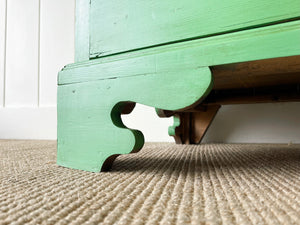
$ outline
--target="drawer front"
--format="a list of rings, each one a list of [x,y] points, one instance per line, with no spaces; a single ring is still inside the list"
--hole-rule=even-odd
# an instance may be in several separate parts
[[[279,1],[269,0],[91,0],[90,4],[90,58],[98,57],[167,43],[214,35],[254,27],[263,26],[267,24],[298,18],[300,18],[300,0],[283,0]]]

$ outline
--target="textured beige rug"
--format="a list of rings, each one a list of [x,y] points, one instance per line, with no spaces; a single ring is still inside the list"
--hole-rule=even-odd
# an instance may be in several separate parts
[[[142,151],[136,154],[120,156],[115,162],[111,172],[105,173],[93,173],[69,169],[55,165],[56,153],[56,143],[49,141],[0,141],[0,224],[125,224],[256,224],[300,224],[300,145],[219,144],[210,144],[198,146],[186,146],[170,144],[146,144]]]

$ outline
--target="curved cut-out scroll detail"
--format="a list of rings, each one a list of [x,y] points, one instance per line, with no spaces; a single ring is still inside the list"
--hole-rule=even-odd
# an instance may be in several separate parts
[[[179,134],[178,129],[180,129],[181,123],[180,116],[177,114],[176,113],[173,117],[173,125],[171,126],[169,126],[168,130],[168,134],[174,138],[176,143],[178,144],[182,144],[182,141],[180,137],[179,138]]]
[[[119,154],[126,154],[137,151],[142,148],[144,141],[143,135],[140,131],[128,129],[123,123],[121,119],[121,113],[124,112],[124,108],[128,102],[134,102],[171,111],[180,110],[196,103],[201,99],[210,91],[212,84],[211,73],[208,67],[195,68],[169,72],[163,71],[145,75],[130,76],[119,78],[69,84],[59,86],[58,91],[58,148],[57,163],[63,166],[90,171],[98,172],[102,169],[107,169],[112,160]],[[76,68],[69,70],[62,70],[65,76],[69,73],[73,73]],[[91,66],[90,70],[96,69]]]
[[[181,122],[180,124],[180,116],[176,114],[176,115],[173,116],[173,125],[171,126],[169,126],[168,130],[168,134],[171,136],[175,136],[176,132],[176,128],[180,126]]]

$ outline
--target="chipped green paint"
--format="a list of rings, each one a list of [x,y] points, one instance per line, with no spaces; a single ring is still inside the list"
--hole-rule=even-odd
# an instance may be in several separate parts
[[[166,0],[133,0],[129,1],[119,0],[91,0],[90,13],[90,54],[92,58],[126,51],[175,42],[220,34],[257,27],[289,20],[297,18],[300,18],[300,4],[299,0],[284,0],[280,1],[268,0],[186,0],[182,1]]]
[[[124,78],[107,79],[90,82],[84,82],[68,85],[61,85],[58,89],[58,150],[57,161],[59,165],[96,172],[101,170],[103,163],[109,156],[119,154],[126,154],[133,151],[137,151],[143,146],[143,136],[141,132],[134,130],[126,129],[121,120],[120,114],[125,103],[129,101],[169,110],[179,110],[195,103],[209,92],[212,86],[211,74],[208,67],[195,67],[187,70],[183,70],[168,72],[159,72],[146,75],[131,76]],[[91,67],[86,69],[96,71],[101,76],[102,71],[95,68]],[[66,69],[59,74],[67,74],[74,71]],[[183,82],[182,75],[183,73],[185,77]]]
[[[268,0],[238,1],[204,1],[188,0],[190,5],[185,2],[157,1],[152,0],[145,2],[132,0],[124,9],[121,0],[101,1],[76,0],[77,7],[76,52],[76,63],[67,66],[59,73],[58,84],[58,145],[57,164],[67,167],[97,172],[106,167],[105,161],[113,156],[135,152],[142,148],[145,139],[140,131],[126,128],[121,120],[120,115],[127,102],[135,102],[165,110],[180,111],[199,103],[211,91],[213,82],[209,66],[287,56],[300,55],[300,20],[271,25],[270,23],[299,18],[300,14],[298,0],[289,0],[277,2]],[[166,11],[168,7],[172,10],[184,2],[183,10],[178,10],[175,17],[169,16],[174,14]],[[157,10],[155,16],[160,16],[159,23],[147,17],[147,13]],[[181,124],[178,118],[174,118],[174,125],[168,130],[171,135],[175,133],[175,128]],[[123,21],[124,12],[129,12],[127,22]],[[89,60],[100,53],[101,58]],[[111,25],[119,19],[120,25]],[[242,7],[245,13],[239,13]],[[126,51],[126,53],[109,55]],[[235,4],[241,8],[235,9]],[[138,7],[133,9],[132,4]]]
[[[300,49],[299,41],[300,39],[300,20],[286,23],[259,28],[206,38],[163,46],[101,58],[67,65],[66,69],[77,68],[70,73],[64,73],[59,76],[58,81],[59,84],[66,84],[91,81],[102,79],[107,79],[117,77],[124,77],[150,73],[158,69],[162,71],[175,71],[186,68],[191,68],[196,65],[201,67],[225,64],[272,58],[299,55]],[[97,70],[86,70],[93,65]],[[160,63],[159,67],[155,66],[155,61]],[[97,69],[103,71],[100,75]],[[183,62],[178,65],[178,61]]]
[[[76,13],[75,24],[76,22],[75,31],[75,62],[77,62],[89,60],[89,16],[90,4],[89,0],[76,0]]]
[[[168,127],[168,134],[171,136],[175,136],[176,134],[176,128],[180,126],[181,120],[180,122],[180,117],[176,115],[174,115],[173,118],[173,125]]]

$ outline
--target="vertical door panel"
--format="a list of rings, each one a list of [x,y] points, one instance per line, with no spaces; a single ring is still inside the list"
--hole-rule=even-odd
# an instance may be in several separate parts
[[[38,74],[39,52],[39,0],[7,0],[7,34],[6,57],[6,97],[5,101],[7,106],[37,106],[38,102]]]
[[[4,88],[5,64],[5,39],[6,31],[5,26],[6,28],[6,0],[0,0],[0,107],[2,107],[4,103]]]
[[[75,9],[75,0],[43,0],[41,1],[40,42],[40,105],[43,106],[56,105],[56,98],[57,76],[58,73],[65,65],[74,61],[74,37],[75,15],[74,17]]]

